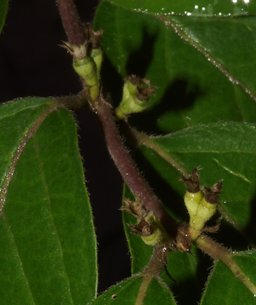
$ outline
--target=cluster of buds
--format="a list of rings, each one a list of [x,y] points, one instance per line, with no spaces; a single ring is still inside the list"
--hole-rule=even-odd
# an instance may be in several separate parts
[[[217,210],[218,197],[222,187],[222,182],[217,182],[211,188],[205,187],[201,188],[199,178],[199,174],[196,168],[192,173],[192,174],[182,178],[182,179],[186,186],[186,191],[184,197],[184,202],[189,215],[189,224],[180,225],[177,233],[175,245],[178,250],[188,252],[190,249],[192,241],[197,239],[203,232],[216,232],[218,225],[212,227],[207,227],[207,222],[216,214]],[[144,243],[148,245],[153,246],[164,244],[168,244],[169,238],[165,230],[160,222],[151,211],[148,211],[140,202],[136,201],[125,200],[123,210],[135,216],[137,220],[136,224],[130,226],[132,232],[140,236]]]
[[[197,170],[194,170],[191,175],[187,177],[183,177],[183,180],[186,186],[187,190],[184,197],[184,201],[190,218],[188,231],[190,236],[192,240],[195,240],[202,232],[205,228],[206,223],[216,214],[217,210],[218,196],[221,190],[222,186],[222,182],[218,182],[210,188],[205,187],[201,190],[200,188],[199,175]]]
[[[85,84],[88,92],[89,99],[93,102],[99,97],[100,93],[100,74],[103,58],[103,54],[102,50],[99,46],[99,44],[102,33],[101,31],[93,31],[91,27],[88,24],[87,31],[87,37],[86,44],[79,47],[71,45],[67,43],[64,45],[73,56],[73,67],[75,71],[81,78]]]
[[[133,225],[130,225],[130,228],[133,233],[139,235],[145,244],[150,246],[154,246],[163,243],[166,239],[166,235],[165,231],[160,223],[156,218],[153,213],[145,209],[143,205],[137,201],[125,200],[124,203],[123,210],[135,216],[137,220],[137,224]]]

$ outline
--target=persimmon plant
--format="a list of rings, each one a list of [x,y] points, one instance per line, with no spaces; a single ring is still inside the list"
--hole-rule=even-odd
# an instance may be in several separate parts
[[[8,102],[0,106],[0,304],[22,305],[81,304],[101,305],[114,304],[140,305],[155,304],[169,305],[180,304],[256,304],[255,198],[256,182],[256,70],[255,66],[256,36],[255,1],[163,0],[102,0],[96,10],[92,26],[81,22],[73,0],[57,0],[57,8],[68,40],[63,45],[72,58],[74,71],[81,80],[81,91],[72,96],[42,98],[30,97]],[[89,107],[101,123],[107,148],[124,182],[123,198],[120,207],[131,258],[131,276],[98,295],[97,249],[91,209],[78,147],[76,125],[71,110]],[[0,5],[0,30],[4,22],[9,1],[1,0]]]

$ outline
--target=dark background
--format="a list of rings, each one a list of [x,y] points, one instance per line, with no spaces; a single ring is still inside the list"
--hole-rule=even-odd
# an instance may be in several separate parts
[[[66,40],[54,0],[10,0],[10,5],[6,23],[0,38],[0,102],[4,102],[18,97],[35,96],[47,97],[68,95],[77,93],[81,88],[79,80],[72,69],[71,58],[60,45]],[[79,128],[80,151],[83,157],[88,189],[92,203],[98,240],[99,262],[99,289],[102,290],[129,274],[129,257],[121,222],[120,203],[122,188],[121,179],[110,158],[105,147],[101,129],[94,115],[87,108],[75,113]],[[76,1],[83,22],[91,21],[98,1],[94,0]]]

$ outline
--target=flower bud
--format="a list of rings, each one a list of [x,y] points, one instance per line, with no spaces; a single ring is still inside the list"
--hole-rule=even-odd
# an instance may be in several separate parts
[[[103,53],[101,48],[93,48],[91,52],[91,57],[95,63],[97,72],[98,81],[100,81],[100,76],[101,68],[103,60]]]
[[[218,195],[221,190],[222,184],[223,183],[219,182],[215,184],[210,188],[204,188],[204,192],[200,191],[193,192],[189,190],[185,194],[184,199],[185,205],[189,214],[190,219],[189,222],[189,231],[190,235],[193,240],[197,238],[200,235],[206,224],[216,212],[217,210]],[[190,187],[193,186],[192,190],[199,189],[199,177],[197,173],[193,171],[192,175],[185,180],[186,185]]]
[[[153,91],[152,87],[150,85],[149,81],[145,80],[146,79],[141,79],[133,75],[125,81],[123,88],[123,94],[121,102],[116,109],[116,114],[119,119],[122,119],[128,116],[129,114],[142,112],[147,109],[150,105],[148,101]]]
[[[164,232],[162,228],[158,222],[156,220],[155,216],[151,213],[149,213],[145,218],[145,219],[149,225],[150,223],[151,230],[150,234],[141,235],[141,237],[144,243],[151,246],[154,246],[161,243],[164,239]]]
[[[74,59],[73,63],[73,67],[76,72],[82,79],[85,83],[88,88],[89,96],[93,102],[99,95],[99,81],[97,72],[97,68],[96,64],[92,58],[88,56],[84,57],[86,58],[80,59]]]

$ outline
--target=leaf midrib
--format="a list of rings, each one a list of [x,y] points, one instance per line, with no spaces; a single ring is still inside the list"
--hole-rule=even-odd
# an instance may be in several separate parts
[[[14,108],[13,112],[9,113],[5,114],[7,115],[1,115],[0,113],[0,120],[8,119],[13,116],[15,116],[20,113],[23,112],[27,112],[29,110],[34,110],[41,107],[43,112],[44,110],[44,108],[48,108],[49,106],[50,105],[45,102],[45,104],[40,104],[30,105],[25,107],[18,110],[15,110]],[[2,107],[9,106],[10,104],[7,103],[1,106]],[[14,101],[10,103],[13,103],[17,101]]]

